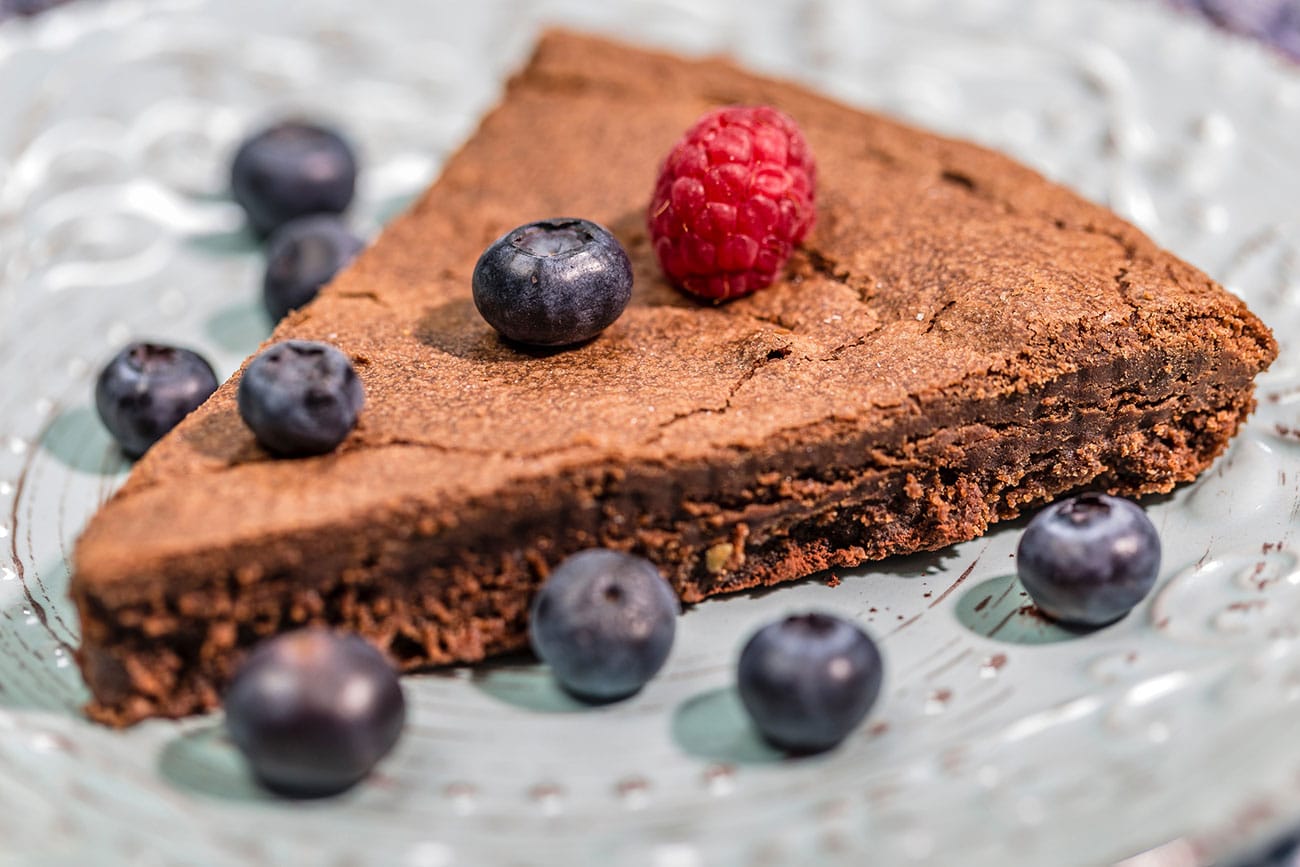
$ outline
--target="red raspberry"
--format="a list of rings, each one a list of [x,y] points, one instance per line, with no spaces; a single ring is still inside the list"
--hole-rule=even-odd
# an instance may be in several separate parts
[[[669,278],[690,293],[719,301],[744,296],[769,286],[788,260],[794,246],[804,239],[815,221],[814,192],[815,166],[811,151],[793,119],[774,108],[733,106],[711,111],[696,122],[670,152],[660,171],[648,215],[649,229],[660,264]]]

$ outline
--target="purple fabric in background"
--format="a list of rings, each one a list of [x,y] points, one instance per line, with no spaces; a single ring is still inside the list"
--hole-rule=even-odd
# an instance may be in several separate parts
[[[0,22],[10,18],[22,16],[31,16],[60,4],[66,0],[0,0]]]
[[[1234,33],[1259,39],[1275,47],[1292,59],[1300,62],[1300,0],[1167,0],[1171,5],[1186,11],[1203,15],[1212,22]]]

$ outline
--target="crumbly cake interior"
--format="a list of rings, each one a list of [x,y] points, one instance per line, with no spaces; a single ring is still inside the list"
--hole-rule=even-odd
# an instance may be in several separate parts
[[[1130,495],[1167,490],[1206,469],[1253,407],[1253,378],[1276,354],[1271,334],[1237,299],[1117,217],[999,155],[842,106],[793,85],[752,76],[722,61],[689,61],[571,33],[552,33],[434,187],[308,308],[290,316],[273,336],[329,340],[353,357],[369,395],[360,426],[335,455],[278,461],[261,452],[235,412],[234,379],[141,460],[125,486],[91,523],[77,548],[73,588],[84,631],[80,656],[96,718],[115,725],[213,708],[242,650],[260,638],[314,620],[358,629],[407,668],[475,659],[526,645],[526,606],[550,567],[571,551],[598,544],[646,553],[659,564],[685,601],[968,539],[1028,506],[1086,486]],[[714,308],[680,295],[659,276],[643,221],[659,159],[700,112],[723,103],[770,103],[795,116],[819,160],[818,225],[781,283],[752,297]],[[630,252],[636,276],[630,309],[601,338],[567,352],[525,353],[502,343],[472,307],[469,278],[481,249],[515,224],[552,216],[582,216],[610,226]]]

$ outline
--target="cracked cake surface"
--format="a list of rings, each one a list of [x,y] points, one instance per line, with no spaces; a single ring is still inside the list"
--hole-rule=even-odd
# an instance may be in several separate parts
[[[1167,490],[1209,466],[1253,406],[1253,377],[1275,357],[1273,337],[1237,298],[1115,216],[993,151],[934,136],[715,60],[691,61],[558,31],[547,35],[505,96],[428,192],[310,306],[287,317],[273,335],[330,341],[351,356],[368,394],[359,426],[334,455],[300,460],[273,459],[259,448],[234,407],[237,376],[147,454],[86,530],[76,549],[72,590],[84,633],[79,657],[97,718],[116,724],[213,708],[242,650],[261,637],[310,621],[337,623],[362,632],[405,667],[470,660],[526,645],[526,608],[537,585],[561,557],[593,544],[637,551],[655,559],[685,601],[968,539],[1028,506],[1086,486],[1130,495]],[[714,308],[671,289],[657,271],[644,216],[659,163],[677,137],[705,110],[727,103],[772,104],[796,118],[818,159],[818,224],[781,281],[757,295]],[[504,344],[474,310],[469,283],[478,254],[496,237],[524,221],[580,216],[609,226],[626,246],[636,273],[632,303],[597,340],[568,351],[526,353]]]

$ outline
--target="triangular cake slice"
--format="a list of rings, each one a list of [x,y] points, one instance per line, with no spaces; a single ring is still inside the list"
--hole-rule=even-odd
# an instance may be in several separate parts
[[[237,417],[233,380],[143,458],[123,488],[91,522],[76,550],[72,589],[84,633],[80,656],[96,718],[114,724],[211,709],[242,650],[260,638],[313,620],[344,625],[369,637],[405,668],[473,660],[526,645],[526,612],[536,586],[563,555],[595,544],[641,552],[657,562],[686,601],[969,539],[1027,507],[1087,486],[1131,495],[1166,490],[1206,469],[1253,407],[1253,379],[1276,355],[1272,335],[1235,297],[1113,215],[994,152],[928,134],[722,62],[685,60],[593,38],[553,32],[433,187],[309,307],[287,318],[273,336],[328,340],[353,357],[369,397],[359,427],[335,454],[300,461],[269,458]],[[645,212],[660,159],[701,112],[725,103],[774,104],[797,118],[819,160],[818,224],[782,283],[719,308],[696,303],[663,282],[646,236]],[[513,225],[553,216],[582,216],[612,227],[634,260],[636,287],[630,308],[600,339],[566,352],[527,355],[502,343],[471,303],[471,272],[482,249]]]

